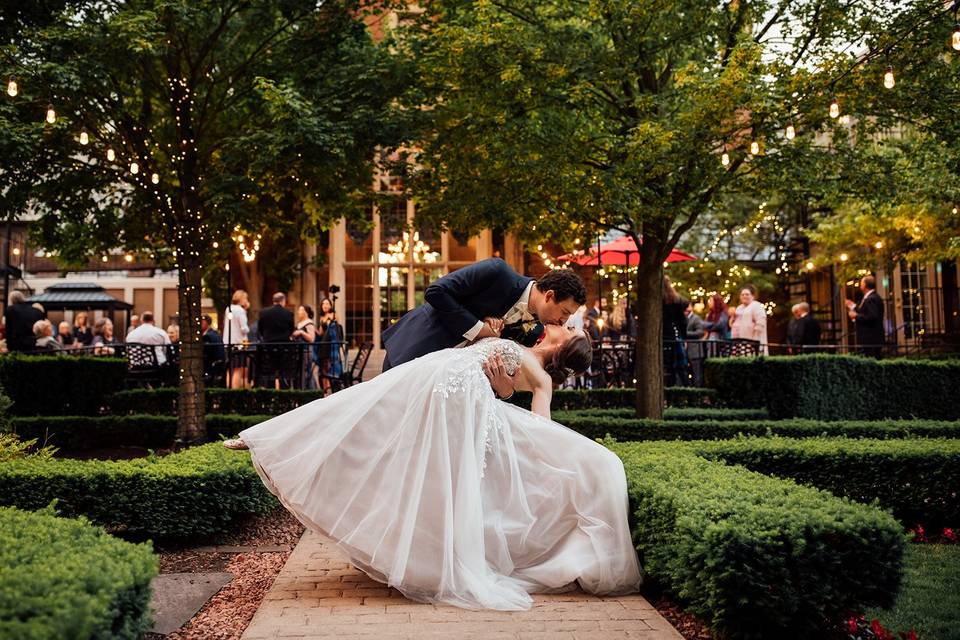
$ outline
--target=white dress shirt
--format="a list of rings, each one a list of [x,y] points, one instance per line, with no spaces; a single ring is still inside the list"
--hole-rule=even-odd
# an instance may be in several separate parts
[[[171,342],[167,332],[157,327],[151,323],[143,323],[126,335],[126,343],[132,343],[161,346],[171,344]],[[158,364],[163,365],[166,361],[166,350],[162,348],[157,348],[156,351]]]
[[[520,297],[502,318],[505,324],[511,324],[522,321],[529,321],[535,319],[529,310],[529,300],[535,281],[530,281]],[[484,325],[483,321],[480,320],[464,334],[465,342],[458,346],[465,344],[474,340]]]

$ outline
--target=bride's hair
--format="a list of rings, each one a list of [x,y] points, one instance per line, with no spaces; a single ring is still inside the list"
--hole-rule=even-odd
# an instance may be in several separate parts
[[[593,352],[591,341],[583,331],[573,336],[556,351],[550,361],[546,363],[545,370],[550,376],[554,384],[560,385],[569,377],[583,372],[592,364]]]

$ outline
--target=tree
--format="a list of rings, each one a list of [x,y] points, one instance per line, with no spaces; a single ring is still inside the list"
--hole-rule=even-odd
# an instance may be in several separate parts
[[[750,176],[796,163],[806,156],[830,152],[816,143],[813,133],[839,126],[828,114],[832,83],[852,62],[841,46],[876,31],[898,11],[874,3],[843,0],[765,0],[629,2],[621,0],[439,0],[424,21],[421,78],[435,127],[415,158],[420,168],[412,185],[424,215],[459,228],[508,227],[533,240],[546,237],[570,246],[574,239],[589,240],[597,229],[618,229],[644,244],[636,278],[638,323],[636,405],[639,416],[661,417],[663,405],[661,346],[661,284],[664,258],[709,208]],[[797,138],[787,140],[784,129],[792,122]]]
[[[394,144],[404,127],[391,102],[405,81],[402,61],[387,47],[374,44],[364,22],[366,10],[359,1],[343,0],[315,3],[280,0],[83,0],[52,4],[47,19],[23,20],[2,56],[19,81],[19,95],[4,104],[5,130],[19,132],[22,165],[4,165],[7,182],[31,186],[32,205],[40,212],[39,239],[65,263],[76,263],[115,249],[147,255],[179,274],[179,314],[182,339],[178,437],[191,442],[205,436],[202,355],[199,323],[202,274],[225,264],[235,227],[265,235],[270,229],[295,224],[300,235],[316,234],[320,227],[365,209],[377,148]],[[48,103],[54,111],[52,122],[43,122]],[[10,20],[20,18],[18,9],[8,10]]]

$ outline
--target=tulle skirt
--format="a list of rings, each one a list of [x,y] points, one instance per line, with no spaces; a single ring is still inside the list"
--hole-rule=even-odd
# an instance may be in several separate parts
[[[530,593],[557,590],[577,581],[586,592],[612,595],[637,591],[642,578],[630,535],[626,486],[622,462],[606,448],[563,426],[495,398],[475,355],[464,349],[446,349],[396,367],[373,379],[313,402],[241,432],[263,482],[304,525],[324,535],[345,551],[356,566],[414,600],[447,603],[461,607],[518,610],[531,607]]]

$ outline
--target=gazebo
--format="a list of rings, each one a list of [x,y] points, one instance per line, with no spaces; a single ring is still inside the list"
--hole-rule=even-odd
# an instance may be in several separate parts
[[[46,311],[93,311],[98,310],[105,311],[108,318],[114,321],[114,312],[119,311],[129,312],[133,308],[132,304],[117,299],[108,293],[103,287],[93,283],[70,282],[53,285],[47,288],[43,293],[32,296],[27,299],[28,303],[40,303]]]

